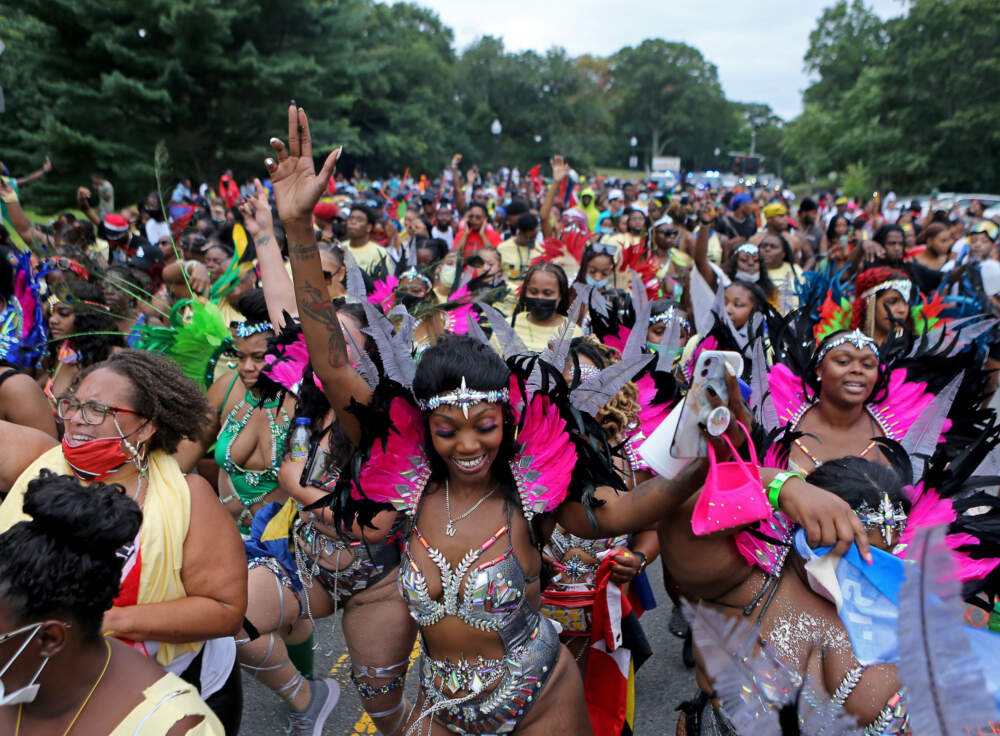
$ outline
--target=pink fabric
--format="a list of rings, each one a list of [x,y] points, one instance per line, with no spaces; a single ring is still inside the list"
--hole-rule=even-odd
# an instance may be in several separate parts
[[[746,531],[742,531],[734,535],[733,539],[738,551],[750,565],[757,565],[769,575],[775,575],[779,573],[789,547],[768,542]],[[760,533],[777,540],[789,541],[794,525],[782,512],[778,511],[756,526],[756,530]]]
[[[414,514],[430,474],[430,468],[424,445],[424,419],[417,408],[404,399],[396,397],[390,404],[390,432],[386,441],[376,441],[371,448],[369,459],[362,468],[360,475],[360,489],[355,485],[352,489],[352,497],[356,499],[365,498],[377,502],[390,503],[399,511]]]
[[[577,457],[576,450],[566,429],[566,424],[555,405],[545,395],[535,394],[525,408],[517,439],[520,446],[511,465],[525,514],[529,519],[533,514],[554,510],[566,497]]]
[[[368,297],[368,301],[373,304],[381,308],[383,312],[387,312],[393,307],[395,300],[395,290],[399,283],[399,279],[395,276],[390,275],[386,279],[375,282],[372,293]]]

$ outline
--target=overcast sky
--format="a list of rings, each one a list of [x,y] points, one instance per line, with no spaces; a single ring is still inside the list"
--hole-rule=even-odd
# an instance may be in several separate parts
[[[418,4],[432,8],[453,31],[458,51],[485,34],[504,38],[506,49],[543,51],[553,46],[562,46],[572,55],[588,53],[604,56],[652,37],[684,42],[696,48],[717,67],[726,96],[735,101],[768,103],[782,118],[791,119],[801,111],[801,92],[808,84],[802,60],[808,45],[808,37],[824,7],[834,4],[835,0],[773,0],[766,4],[731,0],[670,0],[666,2],[624,0],[417,0]],[[885,19],[903,14],[903,0],[865,0]]]

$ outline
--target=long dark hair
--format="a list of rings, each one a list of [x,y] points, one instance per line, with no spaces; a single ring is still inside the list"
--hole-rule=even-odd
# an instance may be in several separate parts
[[[413,394],[419,400],[427,400],[435,396],[458,389],[464,381],[470,390],[493,391],[508,388],[512,373],[500,356],[489,346],[467,335],[443,334],[436,343],[424,352],[418,365],[413,384]],[[493,468],[494,476],[502,483],[505,498],[518,508],[520,503],[508,463],[515,453],[515,427],[513,413],[509,405],[503,405],[503,441]],[[426,442],[432,471],[431,480],[443,481],[447,477],[447,468],[442,458],[435,452],[428,428]]]
[[[517,316],[526,309],[527,288],[533,275],[539,272],[545,272],[554,274],[558,280],[559,294],[556,307],[556,313],[567,316],[570,305],[570,292],[568,278],[563,268],[557,264],[547,261],[543,261],[530,266],[522,283],[516,305],[512,315],[512,325],[516,320]]]

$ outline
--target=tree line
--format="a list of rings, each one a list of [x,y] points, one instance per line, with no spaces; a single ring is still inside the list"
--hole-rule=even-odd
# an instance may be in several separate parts
[[[515,163],[525,169],[560,152],[584,173],[598,166],[625,168],[632,152],[645,164],[654,155],[680,155],[688,169],[725,168],[729,150],[749,150],[752,124],[766,168],[791,181],[813,181],[858,165],[875,186],[996,188],[998,136],[995,115],[997,13],[989,11],[992,0],[916,0],[902,19],[883,22],[858,0],[842,1],[825,11],[812,34],[805,63],[816,80],[806,91],[804,114],[787,124],[766,106],[726,100],[715,68],[697,48],[656,38],[606,56],[570,57],[563,49],[511,53],[498,38],[484,37],[457,53],[452,32],[433,11],[406,2],[388,6],[368,0],[23,0],[0,11],[0,38],[6,45],[0,70],[7,110],[0,116],[0,157],[14,171],[31,170],[48,154],[57,169],[32,191],[32,200],[57,206],[92,171],[110,176],[123,196],[135,198],[152,188],[155,146],[162,141],[170,155],[163,176],[213,180],[227,167],[240,179],[260,172],[268,131],[280,129],[289,95],[308,110],[317,147],[344,145],[343,167],[384,175],[391,171],[436,174],[457,150],[482,170]],[[494,119],[503,125],[500,136],[490,132]]]

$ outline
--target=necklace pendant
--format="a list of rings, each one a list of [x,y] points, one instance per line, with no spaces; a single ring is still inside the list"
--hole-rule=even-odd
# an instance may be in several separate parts
[[[446,525],[445,532],[447,536],[451,537],[455,536],[456,532],[456,528],[450,519]]]

